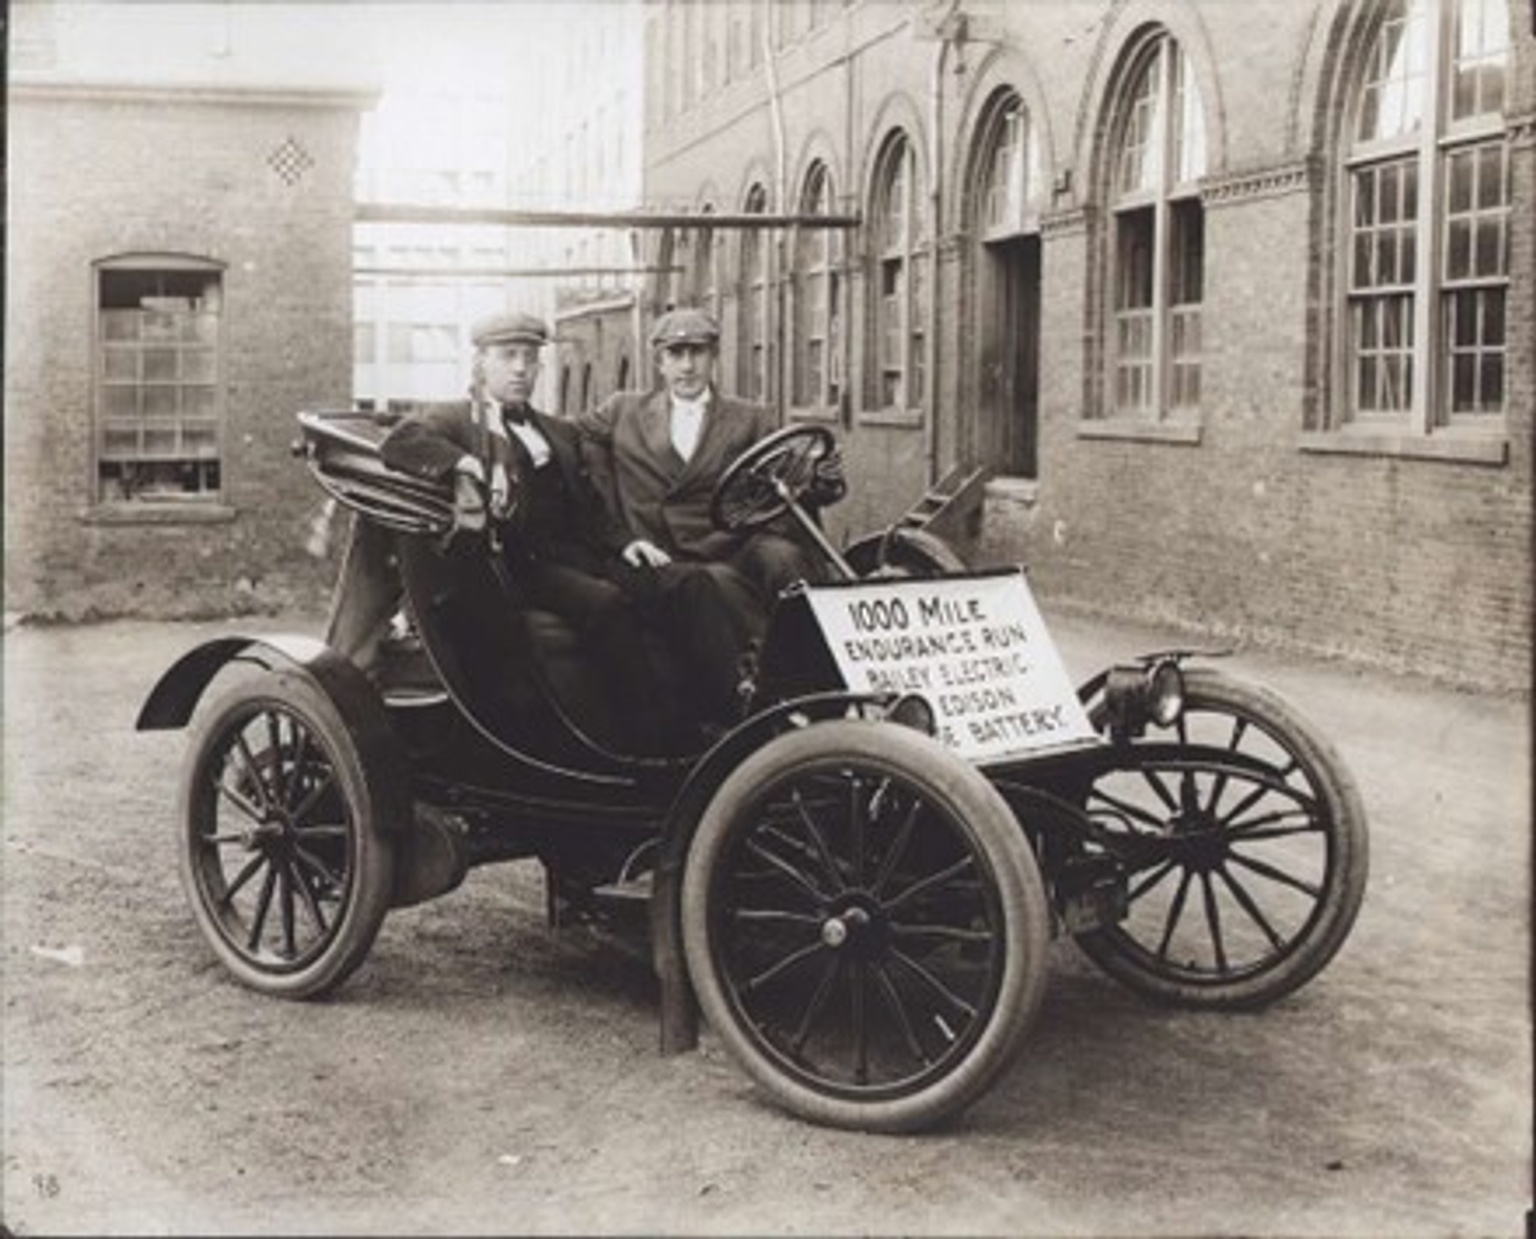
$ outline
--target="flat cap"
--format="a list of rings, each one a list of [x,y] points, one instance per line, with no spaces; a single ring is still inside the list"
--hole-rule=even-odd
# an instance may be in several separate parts
[[[476,348],[492,344],[520,342],[542,346],[548,343],[550,334],[547,324],[537,316],[521,312],[501,312],[481,318],[472,325],[471,338]]]
[[[653,326],[650,337],[652,348],[659,348],[674,344],[700,344],[713,345],[718,341],[720,334],[719,326],[714,317],[706,311],[698,308],[687,307],[671,310],[661,315]]]

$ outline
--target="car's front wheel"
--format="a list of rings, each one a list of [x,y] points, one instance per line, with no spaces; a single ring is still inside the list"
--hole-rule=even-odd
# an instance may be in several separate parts
[[[1034,857],[1008,806],[985,778],[935,740],[891,723],[835,719],[769,741],[726,779],[702,818],[686,864],[682,891],[684,940],[690,973],[704,1014],[732,1056],[775,1102],[809,1121],[862,1130],[906,1132],[942,1122],[976,1100],[1007,1065],[1036,1013],[1045,982],[1050,913]]]
[[[1339,754],[1296,709],[1273,692],[1209,669],[1186,670],[1184,713],[1167,728],[1151,727],[1091,783],[1083,807],[1121,854],[1132,857],[1128,913],[1121,922],[1080,935],[1078,944],[1105,972],[1149,998],[1200,1008],[1258,1008],[1304,985],[1334,957],[1350,932],[1362,903],[1368,870],[1368,836],[1362,800]],[[1092,710],[1096,724],[1108,725],[1100,702]]]

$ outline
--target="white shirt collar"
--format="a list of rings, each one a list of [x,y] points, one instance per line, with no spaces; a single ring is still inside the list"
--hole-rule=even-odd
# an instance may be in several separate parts
[[[542,467],[552,458],[552,450],[546,437],[530,417],[526,422],[515,422],[503,416],[497,416],[492,421],[492,432],[511,433],[520,441],[528,452],[535,470]]]
[[[702,394],[693,400],[685,400],[674,395],[670,397],[671,405],[673,409],[692,414],[702,414],[709,404],[711,397],[711,391],[706,387]]]

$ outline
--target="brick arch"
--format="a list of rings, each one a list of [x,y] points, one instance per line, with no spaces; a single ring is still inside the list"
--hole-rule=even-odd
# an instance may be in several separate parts
[[[1373,35],[1382,12],[1378,6],[1353,0],[1320,0],[1308,29],[1305,46],[1299,50],[1299,65],[1287,118],[1292,150],[1331,159],[1338,151],[1360,57]],[[1512,123],[1536,107],[1536,62],[1532,39],[1536,32],[1536,8],[1517,0],[1504,0],[1510,21],[1512,70],[1508,84],[1510,102],[1505,117]]]
[[[837,192],[835,196],[845,201],[849,200],[849,182],[843,160],[839,158],[835,144],[825,130],[817,128],[810,132],[802,143],[794,161],[789,183],[790,200],[781,206],[786,211],[800,211],[807,178],[812,167],[818,163],[825,167]]]
[[[1040,167],[1047,186],[1054,180],[1057,161],[1047,101],[1031,65],[1021,52],[1011,48],[995,47],[971,78],[959,119],[947,183],[956,189],[947,196],[948,210],[955,216],[947,222],[952,230],[964,229],[974,217],[974,194],[987,128],[1002,91],[1010,91],[1020,98],[1030,117],[1031,129],[1040,148]]]
[[[912,147],[926,187],[931,187],[934,172],[930,147],[922,111],[905,92],[894,92],[886,96],[874,113],[861,141],[857,178],[859,207],[866,212],[875,190],[875,177],[881,154],[896,131],[902,132]]]
[[[1121,0],[1105,23],[1093,54],[1089,85],[1082,93],[1073,144],[1075,166],[1082,170],[1077,198],[1101,198],[1105,189],[1110,130],[1130,75],[1148,40],[1164,32],[1176,42],[1194,70],[1203,105],[1210,175],[1224,170],[1228,165],[1224,98],[1222,80],[1203,20],[1194,6],[1174,0]]]
[[[1359,70],[1360,58],[1373,37],[1380,17],[1380,9],[1344,0],[1331,0],[1316,11],[1310,30],[1303,71],[1299,74],[1289,123],[1296,139],[1308,153],[1326,156],[1338,150],[1342,131],[1348,121],[1347,108]]]
[[[745,210],[748,199],[754,189],[761,188],[767,196],[765,210],[775,210],[772,200],[773,188],[773,176],[766,163],[762,158],[754,156],[747,164],[738,178],[737,189],[733,199],[735,210]]]
[[[731,211],[745,213],[753,209],[749,205],[756,191],[761,191],[763,201],[756,209],[763,212],[774,211],[772,176],[765,162],[755,156],[747,165],[739,179]],[[739,284],[748,234],[746,229],[732,229],[725,234],[726,262],[730,276],[729,285],[733,288]]]

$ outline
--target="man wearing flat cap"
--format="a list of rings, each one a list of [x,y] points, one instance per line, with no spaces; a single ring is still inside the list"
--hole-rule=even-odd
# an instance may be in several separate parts
[[[393,429],[380,446],[387,466],[420,478],[454,483],[456,529],[481,530],[490,517],[518,599],[525,607],[552,612],[571,625],[612,686],[632,734],[648,748],[662,749],[680,726],[673,703],[667,701],[643,636],[643,605],[622,583],[628,572],[620,553],[633,540],[621,523],[611,520],[584,467],[575,426],[530,407],[549,330],[537,316],[513,311],[484,318],[474,325],[473,397],[468,406],[444,406],[410,417]],[[712,600],[694,595],[686,603],[706,615]]]
[[[726,570],[727,587],[740,598],[742,578],[751,585],[747,629],[759,630],[763,614],[782,589],[798,580],[819,580],[826,570],[818,554],[789,527],[734,533],[714,529],[709,508],[716,483],[733,460],[779,426],[774,410],[722,395],[714,382],[720,330],[713,316],[699,308],[678,308],[659,315],[649,336],[662,385],[651,392],[620,392],[578,419],[584,452],[593,480],[615,517],[629,528],[632,538],[622,553],[628,563],[656,568],[679,562],[715,565]],[[836,501],[844,492],[841,460],[835,453],[823,459],[807,502],[817,507]]]

